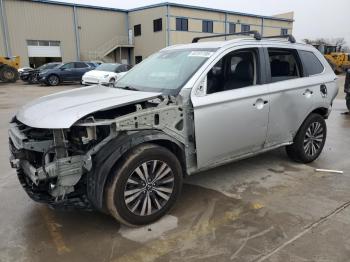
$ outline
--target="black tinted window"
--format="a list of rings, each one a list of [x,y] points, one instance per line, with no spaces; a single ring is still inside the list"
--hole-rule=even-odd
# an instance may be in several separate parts
[[[134,28],[134,36],[140,36],[141,34],[141,24],[137,24],[139,25],[135,25]]]
[[[314,75],[319,74],[323,72],[324,68],[322,64],[319,60],[312,52],[304,51],[299,51],[302,61],[308,75]]]
[[[158,18],[160,19],[153,20],[153,31],[155,32],[162,31],[162,18]]]
[[[85,63],[81,62],[76,62],[75,64],[75,68],[86,68],[89,66]]]
[[[270,64],[271,74],[271,78],[272,82],[275,82],[287,80],[301,77],[302,75],[301,69],[296,50],[288,49],[280,49],[268,48]]]
[[[202,31],[204,32],[213,33],[213,21],[208,21],[204,20],[206,21],[202,21]]]
[[[176,18],[176,30],[179,31],[188,31],[188,19],[184,18]]]

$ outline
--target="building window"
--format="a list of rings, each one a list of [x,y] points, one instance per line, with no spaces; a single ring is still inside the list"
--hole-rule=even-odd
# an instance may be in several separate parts
[[[287,35],[288,35],[288,29],[282,28],[281,30],[281,34],[282,36]]]
[[[162,18],[158,18],[160,19],[153,20],[153,28],[154,32],[162,31]]]
[[[135,64],[137,64],[141,62],[142,62],[142,56],[135,56]]]
[[[206,20],[202,21],[202,31],[205,32],[209,33],[213,33],[213,21],[209,21]]]
[[[184,18],[176,18],[176,30],[179,31],[188,31],[188,19]]]
[[[236,24],[234,23],[229,23],[229,33],[231,34],[236,33]]]
[[[135,25],[134,28],[134,36],[140,36],[141,34],[141,24],[137,24],[139,25]]]
[[[241,32],[249,32],[250,30],[250,25],[244,24],[242,24],[241,27]]]

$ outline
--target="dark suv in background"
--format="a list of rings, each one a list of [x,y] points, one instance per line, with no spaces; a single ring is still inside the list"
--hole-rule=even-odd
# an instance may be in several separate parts
[[[69,62],[61,65],[52,69],[44,70],[40,72],[38,78],[39,82],[52,86],[55,86],[63,82],[81,82],[83,75],[87,72],[95,69],[96,65],[90,62]]]
[[[47,63],[35,69],[32,69],[24,71],[20,73],[20,79],[25,82],[32,84],[38,83],[38,76],[42,71],[56,68],[57,67],[63,63],[60,62],[53,62],[51,63]]]

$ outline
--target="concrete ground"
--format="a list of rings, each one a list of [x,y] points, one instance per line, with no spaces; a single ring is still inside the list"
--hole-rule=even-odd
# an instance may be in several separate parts
[[[22,83],[4,85],[0,85],[0,171],[0,261],[116,261],[242,261],[297,262],[313,261],[322,262],[349,261],[350,253],[350,149],[350,116],[342,114],[346,109],[342,88],[344,81],[343,76],[340,80],[340,94],[334,104],[334,109],[328,122],[328,139],[323,153],[317,161],[309,165],[297,164],[290,161],[282,149],[228,165],[191,177],[187,180],[180,200],[171,213],[155,224],[140,228],[129,228],[121,225],[110,217],[96,212],[81,212],[77,211],[61,212],[50,210],[46,206],[35,203],[27,197],[17,180],[14,170],[10,169],[8,162],[7,135],[8,121],[19,107],[32,99],[46,94],[77,87],[73,85],[56,87],[29,86]],[[315,168],[343,170],[345,174],[323,173],[315,172]]]

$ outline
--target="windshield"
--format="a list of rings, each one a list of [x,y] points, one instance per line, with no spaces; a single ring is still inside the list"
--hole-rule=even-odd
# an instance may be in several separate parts
[[[141,91],[160,92],[171,95],[175,95],[179,92],[181,88],[199,68],[217,49],[183,49],[181,50],[171,50],[158,52],[134,67],[134,69],[130,71],[116,83],[116,87],[123,88],[127,88],[139,90]]]
[[[120,64],[112,64],[104,63],[106,64],[102,64],[98,66],[95,70],[100,71],[115,72],[118,66],[119,68]]]
[[[59,65],[61,64],[57,63],[47,63],[49,64],[45,64],[37,68],[41,70],[46,69],[51,69],[55,68]]]

